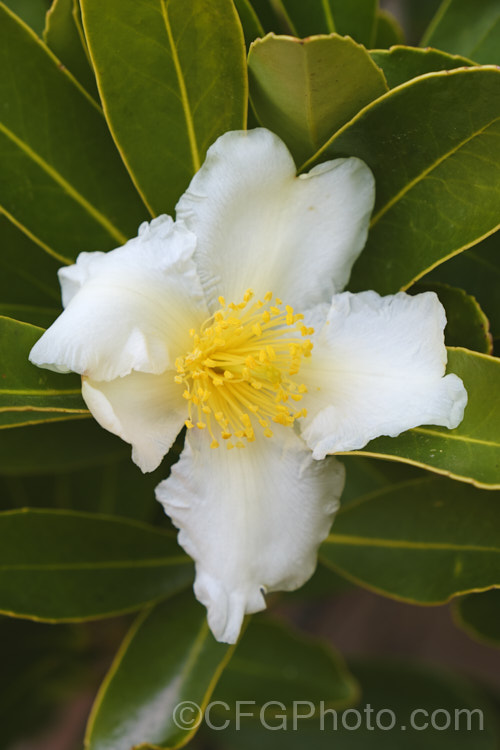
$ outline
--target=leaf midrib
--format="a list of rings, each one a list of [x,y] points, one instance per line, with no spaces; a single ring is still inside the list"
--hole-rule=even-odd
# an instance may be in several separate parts
[[[197,143],[192,112],[183,73],[173,35],[167,10],[166,0],[161,0],[161,9],[172,57],[173,62],[178,82],[181,101],[186,122],[187,132],[194,172],[197,172],[201,166],[201,161]]]
[[[3,395],[8,395],[45,396],[72,395],[81,394],[81,389],[42,389],[38,390],[32,389],[6,389],[0,388],[0,397]]]
[[[374,227],[380,219],[414,187],[422,181],[445,161],[456,153],[467,144],[482,134],[495,123],[500,122],[500,117],[497,117],[456,145],[437,159],[430,165],[411,180],[380,209],[372,218],[370,224],[370,229]]]
[[[10,140],[27,156],[35,163],[76,202],[99,224],[103,227],[110,236],[120,244],[125,244],[128,238],[103,214],[96,208],[54,168],[49,164],[24,141],[3,124],[0,122],[0,131]]]
[[[500,547],[483,546],[470,544],[463,544],[443,542],[420,542],[412,540],[396,539],[388,539],[373,537],[365,537],[335,533],[328,536],[323,544],[330,544],[350,546],[373,547],[399,549],[410,549],[428,551],[428,550],[443,551],[466,552],[496,553],[500,555]]]
[[[61,572],[87,570],[107,570],[135,568],[146,568],[163,567],[187,564],[191,561],[187,555],[179,555],[165,558],[157,558],[134,560],[122,560],[87,562],[86,561],[69,563],[65,562],[59,563],[19,563],[0,565],[0,573],[5,572],[18,572],[22,571],[39,572],[50,572],[52,571]]]
[[[499,25],[500,21],[500,11],[498,11],[497,15],[493,21],[490,25],[478,39],[474,43],[474,45],[470,51],[469,57],[473,60],[476,52],[481,46],[488,37],[495,29],[495,27]]]
[[[413,429],[409,432],[424,434],[447,440],[453,440],[462,442],[482,445],[495,448],[500,448],[500,443],[479,438],[475,438],[465,435],[460,435],[451,433],[447,433],[421,427],[418,427]]]

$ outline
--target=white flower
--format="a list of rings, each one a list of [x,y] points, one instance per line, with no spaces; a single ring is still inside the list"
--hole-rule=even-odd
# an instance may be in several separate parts
[[[38,366],[81,373],[84,400],[100,424],[133,445],[132,459],[145,471],[156,469],[184,424],[189,427],[182,456],[156,495],[180,531],[179,542],[196,562],[195,594],[208,610],[208,621],[217,640],[236,641],[244,615],[265,608],[265,592],[298,588],[315,569],[317,548],[329,531],[343,485],[343,465],[326,454],[358,449],[378,435],[393,435],[427,422],[453,428],[461,421],[467,394],[456,375],[445,375],[444,312],[435,294],[381,296],[371,291],[360,294],[340,293],[366,240],[374,196],[373,176],[358,158],[325,162],[297,179],[292,158],[283,143],[269,131],[258,129],[248,132],[229,132],[217,140],[177,207],[177,222],[164,215],[140,227],[139,235],[111,253],[81,253],[75,265],[59,270],[65,311],[35,345],[29,358]]]

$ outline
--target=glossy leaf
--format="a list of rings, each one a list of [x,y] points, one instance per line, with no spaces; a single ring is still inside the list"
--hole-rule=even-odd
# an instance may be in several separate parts
[[[441,4],[442,0],[419,0],[419,3],[405,3],[404,6],[400,6],[402,10],[404,27],[406,31],[408,39],[408,43],[417,46],[421,39],[431,20],[436,13],[438,8]]]
[[[301,601],[305,603],[317,600],[317,601],[334,596],[341,592],[354,589],[354,585],[344,577],[338,574],[330,568],[318,563],[316,570],[312,577],[301,587],[291,592],[286,592],[286,598],[283,600],[288,604],[293,600]]]
[[[175,535],[143,524],[113,517],[67,511],[25,509],[0,513],[0,532],[2,540],[0,551],[0,612],[14,616],[52,621],[66,621],[98,618],[132,610],[170,595],[187,586],[192,578],[192,563],[176,544]]]
[[[57,277],[57,272],[62,264],[45,252],[16,226],[0,213],[0,245],[1,249],[0,258],[0,299],[2,303],[20,303],[36,305],[46,305],[50,304],[59,309],[61,296],[59,283]]]
[[[60,312],[60,291],[57,279],[57,271],[60,264],[32,241],[4,216],[0,215],[0,314],[47,328]]]
[[[396,46],[389,50],[377,49],[369,52],[374,62],[382,69],[390,87],[394,88],[414,78],[428,73],[454,69],[462,67],[471,67],[475,64],[463,57],[452,55],[433,49],[421,49],[404,46]]]
[[[0,5],[0,48],[1,52],[0,101],[0,158],[2,162],[2,179],[0,183],[0,204],[6,213],[43,247],[61,260],[72,259],[82,250],[106,250],[121,244],[137,232],[138,225],[146,216],[146,211],[130,181],[111,139],[101,112],[95,103],[28,27]]]
[[[259,37],[263,37],[265,33],[262,25],[256,13],[249,0],[235,0],[235,6],[239,16],[242,26],[245,39],[245,43],[248,48],[252,42]]]
[[[174,748],[185,744],[197,728],[197,724],[189,726],[189,719],[198,717],[197,707],[202,712],[208,702],[216,682],[234,648],[215,641],[207,625],[205,611],[190,591],[139,615],[126,638],[99,692],[88,724],[85,745],[86,750],[129,750],[133,746],[163,747]],[[183,718],[188,726],[182,729]]]
[[[36,473],[0,477],[0,510],[16,509],[24,507],[54,508],[95,512],[140,520],[173,529],[161,505],[156,501],[154,491],[159,482],[168,477],[171,466],[178,460],[184,442],[180,436],[175,442],[173,447],[158,469],[144,475],[127,454],[125,459],[122,452],[117,456],[107,455],[105,464],[82,468],[71,471],[58,469],[58,473]],[[87,431],[87,435],[93,436],[93,431]],[[77,424],[72,431],[79,429]]]
[[[372,709],[372,729],[365,725],[360,731],[344,730],[344,736],[356,737],[352,750],[399,750],[402,746],[418,750],[496,750],[500,736],[496,711],[482,688],[461,675],[438,667],[423,664],[419,661],[368,659],[355,659],[349,660],[349,666],[361,685],[363,698],[359,708],[365,716]],[[387,731],[386,727],[391,725],[391,715],[383,712],[385,708],[393,709],[396,719],[394,731]],[[345,721],[351,728],[355,723],[351,714]],[[379,722],[373,719],[378,714]],[[449,726],[445,727],[449,715]]]
[[[36,741],[35,736],[52,720],[63,696],[67,700],[77,692],[78,684],[84,683],[86,677],[82,650],[74,626],[64,625],[57,626],[5,618],[0,618],[0,658],[2,678],[0,686],[0,718],[2,729],[0,748],[4,750],[25,744],[29,746]]]
[[[86,43],[80,23],[78,0],[54,0],[47,15],[43,38],[47,45],[91,95],[98,101],[98,93],[94,74],[90,64]]]
[[[373,46],[376,30],[377,0],[325,0],[278,0],[277,6],[283,9],[294,33],[301,38],[316,34],[335,32],[342,36],[349,35],[356,41],[368,47]]]
[[[279,20],[285,28],[282,33],[290,34],[297,38],[306,38],[318,34],[328,34],[336,31],[335,25],[330,13],[329,4],[324,4],[319,0],[311,0],[306,5],[298,0],[272,0],[272,5],[275,10]],[[276,31],[274,25],[269,31]]]
[[[278,623],[258,619],[251,622],[240,641],[233,657],[221,678],[213,698],[225,704],[230,708],[214,706],[212,713],[214,724],[235,715],[236,701],[243,701],[253,706],[253,712],[257,720],[262,706],[277,700],[283,705],[272,705],[270,712],[292,712],[294,701],[301,700],[318,704],[323,701],[326,708],[341,708],[353,703],[358,695],[357,686],[339,655],[322,642],[294,631]],[[217,713],[221,719],[216,721]]]
[[[246,121],[246,73],[244,40],[239,20],[231,0],[149,0],[139,3],[134,0],[82,0],[83,21],[108,124],[134,181],[153,213],[172,213],[177,201],[204,160],[207,148],[225,131],[244,128]]]
[[[497,0],[479,0],[473,3],[468,0],[444,0],[432,20],[421,42],[422,46],[432,46],[453,53],[463,55],[480,63],[500,64],[500,7]]]
[[[5,317],[28,323],[32,325],[37,326],[44,329],[50,326],[54,321],[60,312],[60,310],[49,306],[47,307],[14,303],[8,303],[4,304],[0,303],[0,317]]]
[[[284,713],[273,716],[271,708],[263,714],[263,721],[243,718],[238,728],[233,720],[224,731],[203,729],[203,735],[208,739],[208,746],[242,750],[302,750],[307,747],[316,750],[399,750],[403,747],[415,750],[497,750],[499,735],[495,712],[489,700],[471,683],[456,675],[410,663],[384,663],[380,660],[351,660],[349,666],[361,685],[362,699],[355,708],[343,711],[325,710],[323,718],[305,718],[310,709],[308,705],[298,704],[295,721]],[[243,706],[241,710],[251,712],[253,707]],[[448,714],[451,725],[445,729]]]
[[[468,393],[468,402],[462,423],[454,430],[433,426],[418,427],[402,434],[396,438],[381,437],[371,442],[359,453],[377,457],[403,461],[485,488],[500,488],[500,393],[497,386],[500,378],[500,359],[458,348],[448,350],[448,369],[462,378]]]
[[[404,33],[397,20],[392,14],[380,9],[377,14],[376,19],[376,28],[374,41],[372,46],[378,50],[404,43]]]
[[[248,0],[256,14],[263,28],[265,33],[273,31],[279,33],[282,29],[274,11],[274,0],[252,0]]]
[[[44,28],[46,14],[50,7],[51,0],[4,0],[4,4],[34,30],[37,34],[41,36]]]
[[[47,424],[40,424],[8,430],[0,430],[0,475],[9,476],[24,476],[46,474],[56,474],[83,469],[94,466],[102,466],[110,462],[130,457],[130,446],[102,428],[92,419],[84,417],[61,423]]]
[[[346,471],[345,485],[341,498],[342,508],[349,503],[357,500],[362,496],[380,490],[389,489],[391,485],[404,483],[409,481],[428,477],[428,474],[421,469],[408,464],[384,460],[377,460],[361,456],[351,456],[343,455],[341,459]]]
[[[459,594],[500,585],[500,545],[498,535],[500,516],[499,493],[488,492],[441,478],[423,478],[376,491],[341,509],[337,515],[331,534],[320,549],[320,560],[357,583],[397,599],[422,604],[440,604]]]
[[[447,282],[460,287],[476,297],[489,320],[494,338],[500,338],[500,296],[498,292],[500,285],[500,233],[496,233],[479,244],[452,258],[444,264],[434,269],[423,281],[432,283],[436,281],[441,282]]]
[[[419,282],[411,289],[417,293],[431,291],[437,294],[446,312],[445,342],[447,346],[456,347],[460,346],[475,351],[491,355],[492,347],[492,339],[489,329],[489,322],[475,298],[467,293],[462,289],[438,282],[432,283]]]
[[[315,37],[302,41],[287,37],[277,37],[271,34],[253,43],[249,55],[250,94],[253,107],[261,124],[278,134],[287,144],[299,165],[319,149],[331,135],[356,114],[361,108],[387,91],[385,79],[364,48],[349,39],[336,35]]]
[[[154,492],[155,487],[167,474],[163,468],[145,476],[128,458],[124,460],[111,461],[105,465],[82,470],[51,475],[12,476],[0,477],[0,510],[10,510],[24,507],[37,508],[54,508],[68,510],[74,510],[118,516],[151,523],[160,521],[167,528],[169,520],[155,499]]]
[[[7,410],[1,414],[1,429],[35,426],[51,423],[61,422],[86,420],[89,416],[86,411],[82,413],[76,412],[54,411],[52,410],[46,411],[34,409],[26,411],[19,411]],[[22,450],[22,446],[17,445],[16,435],[1,436],[0,441],[4,440],[9,444],[12,440],[13,445]],[[2,469],[0,467],[0,474]]]
[[[353,268],[351,290],[372,289],[385,294],[407,287],[426,272],[452,255],[476,243],[497,228],[499,220],[498,207],[500,199],[500,69],[474,67],[424,76],[398,87],[370,104],[334,136],[303,169],[330,158],[341,156],[356,156],[364,160],[374,172],[377,196],[367,245]]]
[[[454,613],[457,624],[465,629],[470,636],[478,640],[500,647],[500,589],[496,588],[479,594],[474,594],[458,599],[454,604]]]
[[[3,417],[8,417],[13,411],[33,424],[33,413],[37,412],[39,421],[45,421],[65,415],[69,418],[75,415],[88,414],[88,410],[81,396],[81,381],[78,375],[63,375],[35,367],[27,360],[30,350],[43,333],[43,329],[5,317],[0,317],[0,427],[9,426],[8,422],[4,422]]]

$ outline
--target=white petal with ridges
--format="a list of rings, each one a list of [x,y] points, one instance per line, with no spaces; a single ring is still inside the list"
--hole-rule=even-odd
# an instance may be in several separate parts
[[[236,642],[244,615],[265,609],[264,593],[277,590],[293,590],[302,585],[312,574],[316,565],[317,548],[328,534],[344,481],[344,467],[333,458],[320,463],[312,461],[310,451],[291,429],[278,427],[270,440],[261,436],[241,449],[226,450],[225,445],[211,450],[209,436],[194,429],[188,432],[185,448],[170,477],[157,487],[157,497],[180,531],[179,542],[196,563],[195,594],[207,608],[209,625],[218,641]]]
[[[160,375],[134,372],[124,377],[109,381],[98,382],[86,378],[82,379],[82,395],[89,409],[100,425],[132,445],[132,459],[145,473],[154,470],[165,456],[183,425],[187,412],[185,401],[182,397],[182,387],[174,382],[174,372],[168,371]]]
[[[443,331],[446,321],[444,310],[436,295],[430,292],[413,296],[404,293],[383,297],[372,291],[358,294],[345,293],[335,296],[325,324],[315,336],[313,354],[301,367],[301,379],[307,384],[309,391],[304,402],[309,415],[300,422],[303,437],[313,451],[314,458],[319,459],[331,453],[361,449],[372,439],[382,435],[394,437],[406,430],[424,424],[432,424],[455,428],[462,419],[467,397],[462,381],[455,375],[444,375],[447,360]]]
[[[59,273],[65,310],[31,350],[30,359],[35,364],[62,372],[73,371],[100,380],[111,380],[134,370],[157,374],[174,365],[175,358],[191,347],[188,330],[199,325],[208,314],[192,257],[197,239],[181,224],[175,225],[170,217],[164,216],[141,226],[138,237],[131,240],[122,247],[107,253],[81,253],[73,266],[61,269]]]
[[[302,311],[321,301],[330,300],[333,293],[342,289],[347,282],[352,265],[364,246],[374,199],[374,179],[368,167],[358,159],[339,159],[318,165],[307,174],[296,177],[293,159],[283,142],[268,130],[261,128],[246,132],[236,131],[222,135],[208,151],[206,160],[177,205],[177,215],[199,239],[195,256],[198,269],[211,309],[217,308],[217,297],[222,294],[228,301],[238,302],[247,288],[253,288],[259,296],[270,290],[286,302]]]

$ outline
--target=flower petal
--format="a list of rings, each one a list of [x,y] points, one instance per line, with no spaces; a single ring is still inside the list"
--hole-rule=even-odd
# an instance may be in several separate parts
[[[31,350],[30,359],[34,364],[61,372],[75,371],[99,380],[111,380],[135,370],[157,374],[174,365],[173,359],[190,347],[188,331],[208,315],[192,257],[197,239],[182,225],[175,225],[170,217],[164,216],[141,226],[138,237],[131,240],[122,247],[106,253],[97,252],[80,254],[75,265],[61,269],[59,273],[65,310]]]
[[[301,420],[302,436],[313,451],[314,458],[321,459],[327,454],[360,449],[377,436],[386,435],[393,437],[408,429],[424,424],[434,424],[454,428],[462,421],[467,395],[462,382],[456,375],[444,375],[447,358],[443,334],[446,319],[444,310],[436,295],[430,292],[413,296],[404,293],[383,297],[370,291],[358,294],[345,293],[335,296],[325,324],[314,338],[313,356],[301,366],[301,377],[308,387],[307,401],[308,417]]]
[[[360,159],[340,159],[321,164],[305,175],[295,177],[295,164],[284,143],[268,130],[260,128],[249,132],[235,131],[222,135],[208,151],[206,160],[177,205],[177,215],[198,238],[195,259],[211,310],[216,308],[219,294],[236,303],[250,287],[260,296],[270,290],[291,305],[303,310],[321,301],[330,301],[332,294],[342,289],[347,282],[351,268],[365,243],[374,197],[373,175]]]
[[[239,450],[211,449],[206,435],[193,430],[189,431],[185,448],[170,477],[157,487],[157,497],[180,531],[179,542],[196,562],[195,595],[208,608],[208,622],[217,640],[233,643],[237,640],[244,615],[265,609],[264,594],[269,591],[294,589],[302,585],[315,571],[317,547],[328,533],[344,482],[344,467],[333,458],[320,463],[312,461],[310,452],[290,428],[279,428],[272,439],[261,438]]]
[[[101,426],[133,445],[132,460],[145,472],[153,471],[160,464],[182,427],[186,416],[186,410],[179,384],[174,383],[174,371],[168,371],[160,375],[135,372],[112,381],[94,381],[84,377],[82,381],[82,395],[90,411]]]

